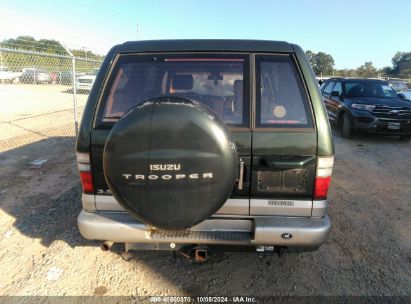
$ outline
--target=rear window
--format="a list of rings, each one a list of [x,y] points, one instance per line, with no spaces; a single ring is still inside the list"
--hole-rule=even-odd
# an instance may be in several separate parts
[[[237,127],[243,127],[248,126],[249,108],[247,104],[249,99],[248,88],[243,84],[248,83],[248,57],[243,55],[231,55],[201,54],[193,55],[125,55],[120,57],[113,72],[108,84],[109,91],[104,95],[105,104],[101,119],[104,122],[112,122],[118,120],[125,112],[144,101],[161,96],[177,96],[191,99],[203,103],[211,109],[230,126]]]
[[[326,94],[331,94],[333,86],[334,86],[334,82],[329,82],[329,84],[328,82],[324,88],[323,93]]]
[[[397,92],[393,89],[386,83],[367,81],[364,82],[360,81],[347,81],[344,85],[345,94],[347,98],[366,97],[378,97],[382,98],[389,97],[397,97]]]
[[[306,94],[301,79],[293,61],[290,56],[285,56],[278,55],[276,56],[256,56],[257,99],[256,124],[257,127],[285,127],[289,128],[298,127],[312,127],[312,123],[308,114],[310,111]]]
[[[336,83],[332,91],[334,92],[338,92],[339,97],[342,93],[342,87],[341,82],[336,82]]]

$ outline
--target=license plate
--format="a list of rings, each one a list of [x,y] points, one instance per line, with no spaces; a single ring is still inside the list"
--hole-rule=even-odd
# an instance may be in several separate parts
[[[396,123],[390,122],[387,127],[389,129],[395,130],[399,130],[400,128],[400,123]]]

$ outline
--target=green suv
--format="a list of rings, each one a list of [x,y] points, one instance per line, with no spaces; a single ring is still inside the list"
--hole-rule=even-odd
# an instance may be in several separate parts
[[[82,198],[83,208],[77,220],[81,234],[88,239],[103,241],[106,248],[115,243],[125,243],[127,249],[158,249],[181,250],[188,247],[196,258],[203,259],[211,245],[251,246],[259,251],[291,250],[314,251],[326,240],[330,230],[330,221],[326,213],[328,205],[327,196],[334,159],[333,141],[327,116],[315,77],[303,51],[299,46],[284,42],[244,40],[164,40],[128,42],[113,47],[106,57],[93,85],[83,116],[77,142],[77,159],[83,191]]]

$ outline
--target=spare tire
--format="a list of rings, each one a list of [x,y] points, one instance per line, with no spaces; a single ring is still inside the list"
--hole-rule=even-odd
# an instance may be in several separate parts
[[[173,97],[161,97],[150,100],[133,108],[117,121],[110,132],[105,145],[103,159],[104,174],[108,185],[115,198],[129,213],[139,220],[154,227],[169,230],[180,230],[188,228],[208,218],[220,208],[231,194],[236,180],[238,159],[236,148],[224,123],[212,110],[200,103],[183,98]]]

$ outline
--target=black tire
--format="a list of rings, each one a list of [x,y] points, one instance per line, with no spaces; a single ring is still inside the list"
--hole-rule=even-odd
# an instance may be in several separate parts
[[[214,112],[200,103],[177,97],[163,97],[150,100],[128,111],[113,127],[109,134],[104,148],[103,163],[105,178],[110,189],[117,200],[132,216],[145,223],[158,228],[170,230],[180,230],[188,228],[208,218],[220,208],[231,194],[237,177],[238,156],[235,145],[230,138],[230,133],[225,125]]]
[[[351,115],[347,112],[345,112],[342,117],[341,132],[342,137],[345,138],[350,138],[352,133],[352,122]]]

